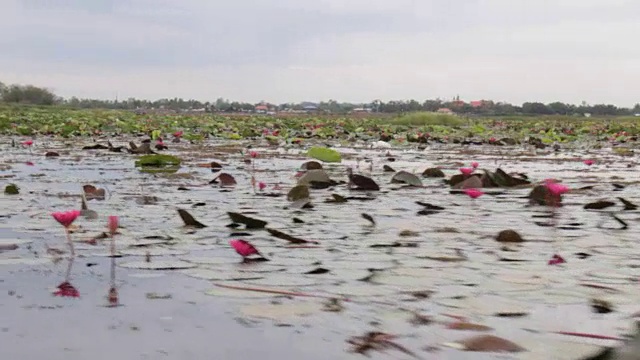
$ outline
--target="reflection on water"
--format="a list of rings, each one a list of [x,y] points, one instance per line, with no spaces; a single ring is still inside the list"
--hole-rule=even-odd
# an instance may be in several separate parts
[[[110,266],[110,285],[107,296],[108,304],[107,306],[112,307],[116,307],[120,305],[118,291],[116,287],[116,257],[111,255],[110,261],[111,265]]]
[[[75,256],[71,256],[68,260],[68,264],[67,269],[65,273],[64,281],[57,286],[57,290],[53,294],[54,296],[69,297],[79,298],[80,294],[78,290],[71,283],[71,273],[75,260]]]

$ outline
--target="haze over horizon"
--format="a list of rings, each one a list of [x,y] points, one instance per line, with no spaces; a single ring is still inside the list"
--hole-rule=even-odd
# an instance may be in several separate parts
[[[275,103],[332,100],[358,103],[382,100],[449,98],[459,95],[464,100],[489,99],[517,104],[527,101],[579,103],[605,103],[628,107],[640,102],[640,47],[635,45],[634,34],[640,33],[640,2],[628,0],[542,0],[538,1],[476,0],[440,1],[430,0],[272,0],[263,2],[207,0],[4,0],[0,6],[1,82],[28,84],[50,88],[60,96],[107,99],[132,97],[150,99],[178,97],[212,101],[221,96],[232,100],[256,102],[263,100]]]

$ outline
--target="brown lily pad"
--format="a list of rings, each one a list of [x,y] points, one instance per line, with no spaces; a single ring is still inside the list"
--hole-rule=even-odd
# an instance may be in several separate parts
[[[422,172],[422,177],[433,178],[441,178],[446,177],[444,173],[441,169],[437,168],[428,168]]]
[[[464,351],[483,352],[504,352],[513,353],[526,351],[526,349],[519,345],[511,341],[492,335],[477,335],[457,342]]]
[[[520,243],[524,242],[524,240],[516,231],[509,229],[508,230],[504,230],[499,233],[496,237],[496,241],[503,243]]]

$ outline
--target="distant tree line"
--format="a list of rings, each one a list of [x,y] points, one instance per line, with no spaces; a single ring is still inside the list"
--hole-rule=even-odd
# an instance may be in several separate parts
[[[434,99],[421,102],[416,100],[387,101],[375,100],[369,103],[355,104],[330,100],[312,104],[315,111],[337,114],[345,114],[354,111],[365,111],[375,113],[401,113],[421,111],[438,111],[447,108],[456,113],[489,116],[527,115],[579,115],[590,114],[594,116],[619,116],[640,114],[640,102],[631,108],[619,107],[609,104],[600,104],[590,105],[584,102],[578,105],[555,102],[546,104],[539,102],[526,102],[521,105],[515,105],[504,102],[496,102],[489,100],[466,102],[455,99],[451,100]],[[193,99],[171,98],[158,99],[154,101],[131,98],[123,100],[103,100],[72,97],[65,99],[57,96],[50,90],[30,85],[6,85],[0,82],[0,101],[6,103],[16,103],[38,105],[63,105],[75,108],[97,108],[146,111],[153,110],[220,112],[255,112],[257,106],[267,107],[268,111],[304,111],[311,103],[294,103],[272,104],[263,101],[257,104],[227,100],[223,98],[205,102]]]
[[[53,105],[61,102],[62,100],[49,90],[31,85],[17,85],[19,84],[6,85],[0,81],[0,101],[8,103],[20,103],[38,105]]]

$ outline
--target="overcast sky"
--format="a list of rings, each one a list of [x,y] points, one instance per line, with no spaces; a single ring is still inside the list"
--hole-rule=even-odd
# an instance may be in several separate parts
[[[640,101],[640,46],[637,40],[640,33],[640,0],[152,0],[0,0],[0,81],[7,83],[27,83],[50,88],[60,95],[98,98],[133,97],[146,98],[179,97],[212,100],[218,97],[254,102],[264,100],[275,102],[334,99],[355,102],[372,100],[450,98],[458,94],[463,100],[488,99],[518,103],[525,101],[609,103],[630,106]]]

